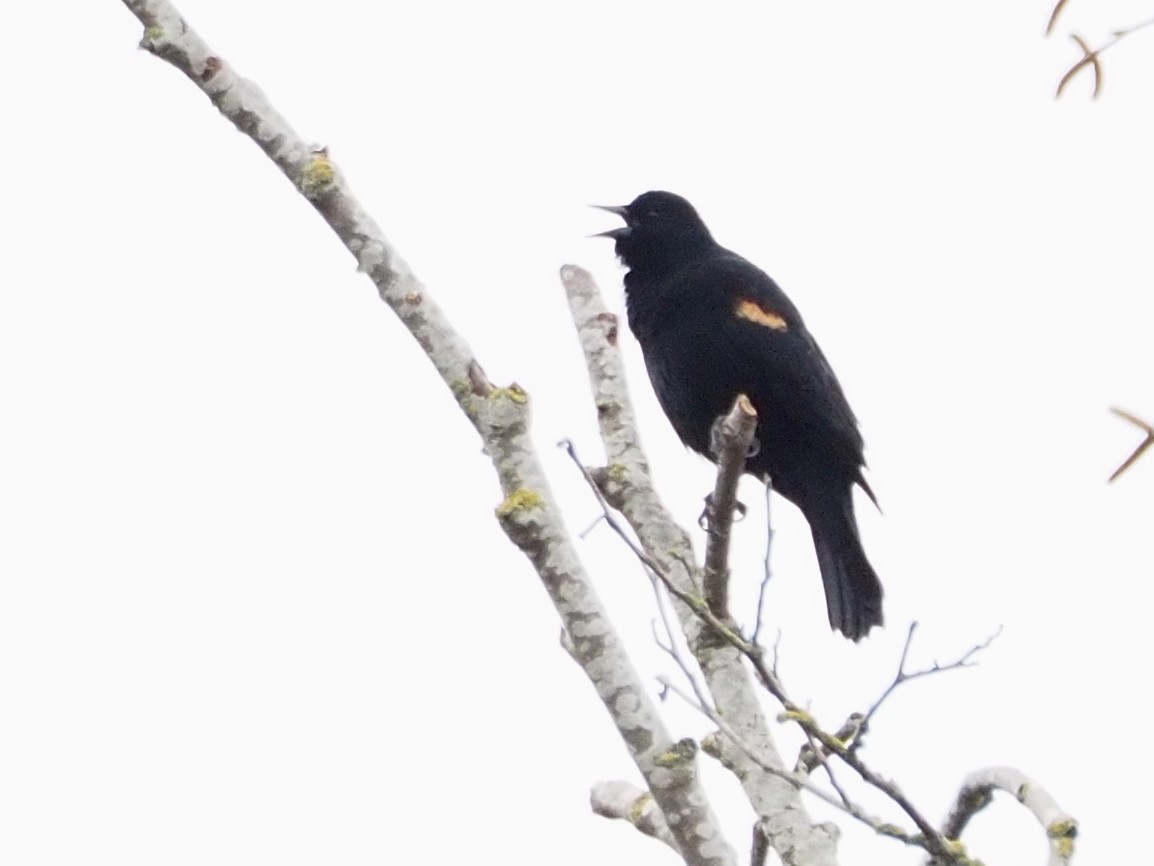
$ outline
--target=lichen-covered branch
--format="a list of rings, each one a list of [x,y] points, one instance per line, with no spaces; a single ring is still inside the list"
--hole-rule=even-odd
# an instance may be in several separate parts
[[[1046,833],[1050,848],[1049,866],[1068,866],[1073,856],[1078,826],[1074,818],[1062,810],[1052,796],[1037,782],[1015,768],[1001,766],[984,769],[970,774],[963,783],[954,805],[943,825],[942,833],[949,840],[958,840],[971,819],[992,802],[994,792],[1000,790],[1012,796],[1032,813]],[[932,859],[926,862],[935,863]]]
[[[568,264],[561,269],[561,276],[586,361],[607,461],[602,488],[609,502],[621,511],[640,541],[647,555],[682,593],[700,595],[702,583],[689,536],[673,519],[655,491],[640,443],[619,349],[617,318],[607,310],[591,274],[580,268]],[[732,726],[735,733],[771,765],[785,767],[775,746],[755,688],[737,647],[720,637],[687,603],[674,606],[717,710]],[[750,760],[733,770],[756,812],[764,819],[763,826],[772,846],[787,866],[830,866],[837,863],[836,835],[828,825],[813,823],[795,787]],[[702,598],[702,609],[710,613]]]
[[[672,837],[686,863],[701,866],[732,866],[737,854],[722,835],[697,776],[696,754],[671,738],[629,660],[572,545],[529,436],[529,398],[519,387],[494,388],[468,346],[370,217],[362,209],[325,151],[305,143],[253,83],[242,78],[191,29],[172,4],[163,0],[123,0],[146,28],[141,46],[176,67],[201,89],[228,120],[254,141],[309,200],[369,276],[380,294],[418,341],[477,430],[497,471],[504,497],[496,512],[501,526],[534,564],[571,638],[574,654],[597,690],[666,819]]]

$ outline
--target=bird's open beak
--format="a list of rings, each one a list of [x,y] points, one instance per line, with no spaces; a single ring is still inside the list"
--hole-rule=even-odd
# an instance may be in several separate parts
[[[626,236],[630,233],[631,227],[627,225],[622,227],[609,230],[591,235],[590,237],[604,237],[616,240]],[[615,206],[589,205],[592,207],[612,213],[624,219],[628,222],[628,210],[626,206]]]

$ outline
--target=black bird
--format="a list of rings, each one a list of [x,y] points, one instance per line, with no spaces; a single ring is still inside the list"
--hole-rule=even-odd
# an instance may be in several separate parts
[[[747,459],[745,469],[799,507],[809,523],[824,585],[830,626],[856,642],[882,621],[882,587],[862,548],[854,514],[852,487],[857,483],[876,504],[876,499],[863,476],[863,442],[855,417],[831,368],[794,305],[768,275],[747,260],[717,244],[689,201],[669,192],[650,191],[623,207],[602,207],[624,218],[626,226],[601,233],[615,240],[616,253],[628,270],[624,282],[629,326],[640,344],[658,400],[683,444],[711,459],[711,430],[716,419],[728,411],[737,395],[744,392],[758,412],[757,451]]]

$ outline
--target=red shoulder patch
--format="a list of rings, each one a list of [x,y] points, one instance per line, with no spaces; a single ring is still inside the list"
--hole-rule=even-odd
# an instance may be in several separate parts
[[[738,317],[768,328],[778,331],[785,331],[789,328],[784,318],[780,315],[763,307],[753,299],[741,298],[736,303],[735,312]]]

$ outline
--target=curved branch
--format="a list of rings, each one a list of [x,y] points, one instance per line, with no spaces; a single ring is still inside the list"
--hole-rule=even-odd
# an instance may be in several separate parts
[[[1049,866],[1066,866],[1072,859],[1078,826],[1076,820],[1060,808],[1052,796],[1038,783],[1015,768],[1002,766],[984,769],[970,774],[962,785],[953,808],[943,825],[943,835],[949,840],[958,840],[971,819],[992,801],[994,791],[999,790],[1010,794],[1031,812],[1046,832],[1050,848]]]
[[[1057,23],[1059,17],[1068,0],[1057,0],[1057,1],[1051,12],[1047,25],[1045,33],[1047,36],[1051,35]]]
[[[496,510],[501,526],[535,566],[572,640],[573,653],[594,685],[663,813],[685,862],[699,866],[732,866],[737,856],[722,835],[697,776],[695,757],[672,740],[625,652],[572,545],[530,439],[528,395],[516,385],[501,389],[492,385],[466,343],[355,198],[325,151],[306,144],[253,83],[238,76],[192,29],[168,0],[123,0],[145,27],[141,46],[179,69],[210,98],[223,115],[256,143],[308,199],[374,283],[380,295],[419,342],[483,440],[485,450],[494,463],[505,498]]]

